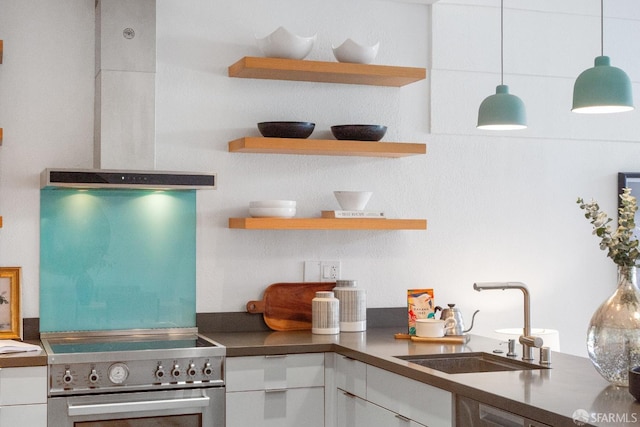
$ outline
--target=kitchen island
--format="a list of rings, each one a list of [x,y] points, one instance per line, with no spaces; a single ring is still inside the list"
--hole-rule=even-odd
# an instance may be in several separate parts
[[[404,377],[410,378],[450,392],[457,396],[463,396],[554,427],[561,426],[590,425],[608,427],[640,424],[640,404],[628,393],[628,389],[610,386],[596,371],[588,359],[552,351],[550,369],[454,374],[449,374],[407,362],[394,356],[437,354],[453,354],[465,352],[482,352],[493,353],[495,349],[506,353],[506,346],[494,339],[473,335],[467,344],[444,344],[420,343],[409,340],[393,338],[397,329],[381,328],[358,333],[342,333],[338,335],[314,335],[307,331],[283,332],[263,332],[203,333],[208,337],[226,346],[228,357],[333,352]],[[589,421],[581,424],[573,421],[574,414],[580,410],[589,414]],[[521,349],[518,345],[518,360],[521,355]],[[535,354],[537,364],[538,353],[536,349]]]

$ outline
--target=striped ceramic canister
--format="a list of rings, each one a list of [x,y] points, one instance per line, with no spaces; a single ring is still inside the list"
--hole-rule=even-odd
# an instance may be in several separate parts
[[[336,286],[333,290],[337,299],[340,301],[340,328],[341,332],[358,332],[366,330],[366,290],[357,288],[357,282],[354,280],[337,280]]]
[[[339,313],[339,300],[334,295],[333,291],[318,291],[312,301],[312,334],[337,334],[340,332]]]

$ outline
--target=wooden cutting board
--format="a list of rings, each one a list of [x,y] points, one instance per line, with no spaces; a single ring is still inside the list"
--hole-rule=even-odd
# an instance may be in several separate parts
[[[312,301],[317,291],[331,291],[336,286],[336,282],[296,282],[292,283],[278,283],[272,284],[265,289],[262,300],[256,301],[249,301],[246,306],[247,313],[262,313],[265,322],[270,329],[277,331],[310,330],[312,326]]]

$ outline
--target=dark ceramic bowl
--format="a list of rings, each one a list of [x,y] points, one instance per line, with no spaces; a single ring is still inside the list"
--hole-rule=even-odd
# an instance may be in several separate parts
[[[312,133],[316,123],[304,122],[282,121],[274,121],[272,122],[262,122],[257,124],[259,131],[265,137],[294,138],[308,138]]]
[[[335,138],[339,140],[375,141],[380,141],[386,133],[387,127],[380,125],[341,125],[337,126],[332,126],[331,130]]]
[[[640,401],[640,366],[637,366],[629,370],[629,392],[635,397],[637,401]]]

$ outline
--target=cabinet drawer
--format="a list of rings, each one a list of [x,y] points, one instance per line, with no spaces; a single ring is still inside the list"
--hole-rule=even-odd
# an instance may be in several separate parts
[[[324,353],[309,353],[307,354],[296,354],[267,356],[227,357],[226,362],[226,388],[227,392],[238,391],[284,389],[306,387],[324,387]]]
[[[369,427],[428,427],[415,421],[399,415],[393,412],[369,402],[366,402],[367,406],[365,417],[365,422],[364,426]]]
[[[40,427],[47,427],[47,404],[35,404],[33,405],[0,406],[0,426],[17,426]]]
[[[37,367],[5,368],[0,368],[0,406],[22,404],[46,403],[47,395],[47,366],[39,366]]]
[[[422,424],[401,416],[387,409],[381,407],[358,397],[339,392],[337,402],[337,427],[427,427]]]
[[[324,427],[324,387],[315,387],[273,391],[261,391],[227,392],[226,397],[226,427],[298,427],[302,426],[309,427]]]
[[[356,396],[366,399],[366,364],[362,362],[340,355],[336,355],[335,386]]]
[[[367,370],[367,400],[409,419],[431,427],[452,426],[452,417],[453,409],[452,394],[444,390],[368,365]]]

